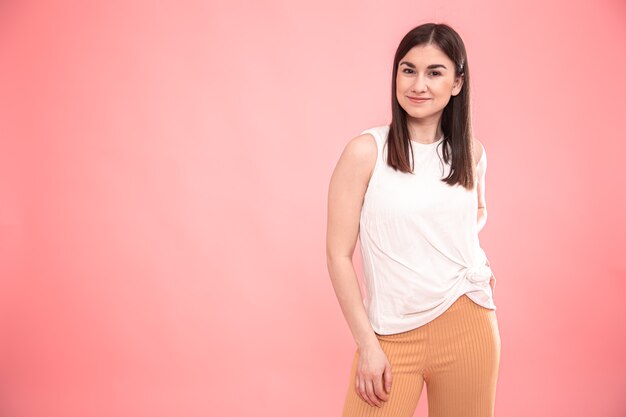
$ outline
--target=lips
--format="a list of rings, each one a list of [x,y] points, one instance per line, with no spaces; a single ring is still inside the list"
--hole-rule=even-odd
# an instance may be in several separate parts
[[[413,102],[420,103],[430,100],[429,98],[422,98],[407,96],[408,99]]]

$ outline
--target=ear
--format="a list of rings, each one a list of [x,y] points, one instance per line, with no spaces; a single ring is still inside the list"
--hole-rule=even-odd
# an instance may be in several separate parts
[[[455,96],[459,94],[462,88],[464,80],[464,76],[463,74],[456,78],[456,79],[453,86],[452,95]]]

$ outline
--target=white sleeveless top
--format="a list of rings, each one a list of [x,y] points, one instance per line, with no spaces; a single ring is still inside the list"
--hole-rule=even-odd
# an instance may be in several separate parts
[[[407,331],[426,324],[440,315],[457,299],[464,294],[481,306],[496,310],[489,282],[493,271],[486,264],[487,258],[479,243],[477,221],[477,187],[470,191],[459,185],[451,186],[440,180],[450,172],[450,165],[443,162],[443,137],[430,145],[411,141],[415,162],[414,174],[397,171],[386,164],[387,150],[386,141],[390,126],[385,125],[364,130],[361,134],[369,133],[375,138],[378,150],[376,164],[366,191],[360,217],[359,238],[363,264],[363,281],[367,291],[364,302],[372,327],[376,333],[383,335]],[[484,149],[476,171],[486,171],[486,154]]]

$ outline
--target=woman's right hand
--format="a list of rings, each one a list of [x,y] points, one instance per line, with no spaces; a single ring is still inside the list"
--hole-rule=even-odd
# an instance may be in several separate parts
[[[378,345],[359,350],[359,359],[356,374],[356,391],[361,398],[372,406],[382,407],[381,401],[387,401],[391,388],[392,378],[391,367],[387,357],[382,348]]]

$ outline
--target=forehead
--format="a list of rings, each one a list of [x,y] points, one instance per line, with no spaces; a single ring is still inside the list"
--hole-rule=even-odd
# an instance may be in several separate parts
[[[426,67],[435,64],[443,64],[449,69],[453,69],[453,63],[444,52],[434,45],[420,45],[412,48],[399,62],[400,63],[406,61],[418,67]]]

